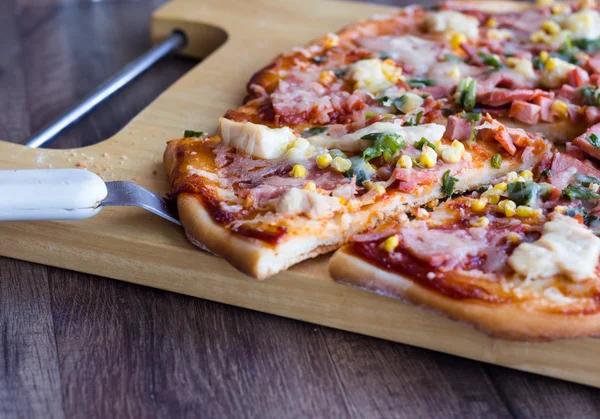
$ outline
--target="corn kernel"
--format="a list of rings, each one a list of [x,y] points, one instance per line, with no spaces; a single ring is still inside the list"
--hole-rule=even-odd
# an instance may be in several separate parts
[[[460,161],[462,153],[456,150],[455,148],[451,147],[445,147],[442,151],[442,160],[448,163],[456,163]]]
[[[549,36],[543,31],[534,31],[530,36],[530,41],[534,43],[549,43]]]
[[[559,25],[555,22],[551,20],[547,20],[542,23],[541,28],[543,30],[547,33],[553,35],[559,33],[561,29]]]
[[[323,43],[325,48],[329,49],[335,47],[339,45],[339,38],[336,34],[330,33],[325,36]]]
[[[569,115],[568,112],[568,105],[564,102],[560,100],[554,100],[551,105],[551,110],[557,114],[560,118],[567,119]]]
[[[481,198],[479,199],[475,199],[471,201],[471,209],[474,211],[478,211],[476,212],[482,211],[486,208],[488,200],[485,198]]]
[[[436,153],[437,151],[439,156],[441,153],[442,148],[443,145],[441,140],[437,140],[434,145],[435,147]]]
[[[451,47],[455,50],[459,50],[461,45],[462,44],[466,42],[467,40],[466,36],[462,33],[456,33],[452,35],[450,42]]]
[[[531,181],[533,178],[533,173],[529,170],[525,170],[521,172],[520,175],[525,181]]]
[[[488,226],[490,222],[488,218],[484,216],[485,217],[481,217],[476,220],[471,222],[471,225],[474,227],[486,227]]]
[[[432,168],[436,165],[437,161],[437,153],[433,149],[426,145],[423,148],[419,158],[419,163],[428,168]]]
[[[395,236],[397,235],[391,236],[386,239],[380,244],[380,248],[385,251],[389,253],[393,251],[399,244],[399,240],[397,236]]]
[[[320,74],[319,78],[319,82],[325,86],[328,86],[332,84],[335,80],[335,74],[331,71],[327,70],[329,71],[324,71]]]
[[[495,185],[494,184],[494,188],[503,192],[507,190],[507,184],[506,182],[502,182]]]
[[[339,172],[345,172],[351,168],[352,164],[352,163],[349,159],[342,157],[337,156],[339,157],[335,157],[331,163],[331,167],[335,170]]]
[[[494,27],[498,24],[496,19],[492,18],[491,18],[486,21],[486,26],[489,27]]]
[[[304,185],[303,189],[311,191],[315,191],[316,190],[316,186],[315,182],[311,181],[309,181]]]
[[[413,164],[411,157],[407,155],[402,155],[399,160],[398,159],[397,165],[402,168],[406,168],[408,169],[412,168]]]
[[[328,167],[331,163],[333,159],[331,155],[329,153],[325,153],[318,156],[317,155],[316,162],[318,166],[318,167],[322,169]]]
[[[346,205],[348,202],[347,198],[343,196],[340,196],[339,199],[341,205]]]
[[[291,177],[301,178],[305,177],[307,172],[305,167],[302,165],[297,164],[295,165],[294,165],[290,173]]]
[[[438,206],[439,204],[439,199],[435,199],[433,200],[428,202],[426,205],[428,208],[432,209]]]
[[[458,151],[462,154],[465,150],[464,144],[461,142],[457,140],[454,140],[451,144],[451,145],[454,149]]]
[[[516,215],[519,217],[524,218],[531,217],[536,215],[536,213],[532,207],[521,205],[516,208]]]
[[[567,206],[559,205],[560,206],[556,206],[554,209],[555,212],[563,214],[567,212],[568,208]]]
[[[373,187],[372,189],[380,196],[385,194],[386,193],[386,189],[385,188],[382,184],[378,183],[376,183]]]
[[[506,182],[509,183],[513,183],[517,181],[518,179],[518,175],[516,172],[512,171],[506,175]]]
[[[498,203],[498,207],[499,211],[505,214],[505,216],[509,217],[513,217],[515,215],[517,206],[515,202],[511,200],[503,200]]]
[[[567,6],[563,4],[555,4],[551,6],[551,10],[552,14],[557,15],[559,15],[565,13],[567,10]]]
[[[552,0],[536,0],[536,5],[541,6],[548,6],[552,5],[554,1]]]
[[[546,63],[550,57],[548,51],[544,51],[546,50],[539,52],[539,58],[542,63]]]
[[[545,69],[549,71],[555,70],[558,64],[556,59],[554,58],[549,58],[545,63]]]
[[[511,243],[516,244],[520,242],[521,240],[521,238],[519,234],[514,232],[509,232],[507,236],[508,241]]]

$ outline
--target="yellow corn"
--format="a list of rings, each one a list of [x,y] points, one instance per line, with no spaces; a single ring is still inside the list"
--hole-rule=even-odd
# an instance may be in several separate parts
[[[341,157],[337,156],[339,157],[335,157],[331,163],[332,168],[337,171],[340,172],[345,172],[351,168],[352,164],[350,160],[346,158]]]
[[[486,21],[486,26],[489,27],[493,27],[497,26],[497,22],[496,19],[492,18],[491,18]]]
[[[340,196],[339,199],[341,205],[346,205],[348,201],[344,196]]]
[[[314,191],[316,190],[316,186],[315,182],[311,181],[310,181],[306,183],[303,188],[310,191]]]
[[[542,63],[546,63],[550,57],[548,51],[544,51],[546,50],[539,52],[539,58]]]
[[[376,183],[373,187],[372,189],[380,196],[385,194],[386,193],[386,189],[385,188],[382,184],[378,183]]]
[[[439,199],[434,199],[426,204],[426,206],[431,209],[432,209],[438,206],[439,204]]]
[[[536,0],[536,5],[541,6],[548,6],[552,5],[554,1],[552,0]]]
[[[324,71],[320,74],[319,78],[319,82],[324,85],[327,86],[331,85],[335,80],[335,74],[331,71],[327,70],[329,71]]]
[[[297,164],[295,165],[294,165],[290,173],[291,177],[301,178],[305,177],[307,172],[305,167],[302,165]]]
[[[471,222],[471,225],[474,227],[486,227],[488,226],[490,222],[488,218],[484,216],[479,218],[473,222]]]
[[[556,69],[557,65],[557,60],[554,58],[549,58],[545,63],[545,69],[549,71]]]
[[[317,155],[316,162],[318,166],[318,167],[322,169],[328,167],[331,163],[333,159],[332,158],[332,157],[329,153],[325,153],[318,156]]]
[[[500,195],[501,191],[497,189],[491,188],[490,188],[482,194],[482,198],[486,198],[490,204],[498,204],[500,197]]]
[[[506,175],[506,182],[509,183],[513,183],[517,181],[518,179],[518,175],[516,172],[512,171]]]
[[[485,198],[481,198],[479,199],[475,199],[471,201],[471,209],[478,212],[482,211],[486,208],[488,200]]]
[[[465,150],[464,144],[461,142],[457,140],[454,140],[451,144],[451,145],[454,149],[458,151],[462,154]]]
[[[558,114],[560,118],[567,119],[568,117],[568,107],[566,103],[560,100],[554,100],[551,106],[551,110]]]
[[[402,168],[408,168],[408,169],[412,168],[413,164],[411,157],[407,155],[402,155],[399,160],[398,159],[397,165]]]
[[[505,214],[505,216],[509,217],[513,217],[515,215],[516,211],[516,204],[514,201],[510,200],[504,200],[498,203],[498,207],[499,211]]]
[[[514,244],[520,243],[521,239],[518,233],[513,232],[509,232],[507,236],[508,241]]]
[[[330,33],[325,36],[323,43],[325,48],[329,49],[335,47],[339,45],[339,38],[337,35]]]
[[[399,241],[398,237],[394,235],[395,236],[391,236],[386,239],[380,244],[380,248],[385,251],[389,253],[393,251],[398,245]]]
[[[559,33],[561,29],[559,25],[555,22],[551,20],[547,20],[542,23],[541,28],[543,30],[547,33],[553,35]]]
[[[455,50],[459,50],[461,44],[466,42],[467,40],[466,36],[462,33],[457,33],[453,34],[450,40],[450,44],[453,49]]]
[[[432,168],[436,165],[437,161],[437,155],[435,151],[436,150],[431,149],[429,146],[425,145],[422,150],[421,154],[419,158],[420,164],[428,168]]]
[[[552,14],[557,15],[562,14],[567,11],[567,6],[563,4],[555,4],[551,6],[551,10]]]
[[[534,209],[528,206],[525,206],[521,205],[516,208],[516,214],[517,216],[523,218],[532,217],[537,214],[536,213]]]
[[[554,209],[555,212],[563,214],[568,210],[568,208],[567,206],[559,205],[560,206],[556,206]]]
[[[527,181],[531,181],[533,178],[533,173],[529,170],[525,170],[521,172],[520,175],[523,179]]]
[[[534,43],[548,43],[549,41],[549,37],[546,33],[546,32],[539,30],[541,31],[536,31],[531,34],[530,37],[530,41]]]
[[[494,188],[503,192],[507,190],[507,184],[506,182],[502,182],[495,185],[494,184]]]

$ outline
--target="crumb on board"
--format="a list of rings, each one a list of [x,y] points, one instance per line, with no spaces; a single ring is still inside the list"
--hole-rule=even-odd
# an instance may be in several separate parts
[[[80,161],[75,164],[75,166],[78,168],[86,168],[88,167],[86,162]]]

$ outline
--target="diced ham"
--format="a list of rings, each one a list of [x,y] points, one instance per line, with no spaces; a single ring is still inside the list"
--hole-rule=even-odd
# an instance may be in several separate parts
[[[570,85],[578,88],[588,84],[590,79],[589,75],[585,70],[580,67],[576,67],[567,74],[567,83]]]
[[[514,100],[510,108],[509,116],[517,120],[530,125],[537,124],[540,118],[540,114],[541,110],[540,106],[519,100]]]
[[[534,103],[540,107],[540,119],[545,122],[552,122],[553,118],[551,111],[551,107],[553,100],[550,98],[542,96],[538,96],[533,99],[533,104]]]
[[[410,169],[396,168],[393,175],[398,181],[398,190],[408,193],[415,193],[419,187],[429,185],[439,180],[442,174],[439,170],[434,169],[420,170]]]
[[[596,53],[588,60],[587,65],[594,73],[600,73],[600,53]]]
[[[579,124],[584,121],[584,116],[585,115],[580,112],[581,107],[577,105],[573,104],[567,104],[568,108],[568,113],[570,120],[573,124]]]
[[[498,88],[482,94],[478,96],[478,102],[490,106],[502,106],[510,103],[516,100],[526,101],[528,102],[539,96],[543,96],[547,97],[550,93],[535,89],[536,90],[528,89],[521,89],[511,90]]]
[[[471,122],[457,115],[453,115],[448,118],[445,134],[444,132],[444,138],[451,139],[455,139],[461,141],[465,141],[470,139],[472,128]]]
[[[579,101],[581,95],[577,88],[567,84],[565,84],[559,88],[556,93],[558,97],[567,101],[568,102],[575,103]]]
[[[590,84],[594,86],[600,86],[600,73],[595,73],[590,76]]]
[[[584,116],[585,122],[589,125],[593,125],[599,123],[600,123],[600,108],[593,106],[586,106],[584,109]]]
[[[573,140],[573,144],[581,149],[585,153],[593,158],[600,159],[600,149],[592,144],[588,140],[589,136],[593,134],[597,135],[600,140],[600,123],[592,126],[583,134],[579,136]]]
[[[576,158],[579,160],[581,160],[585,159],[585,156],[582,150],[571,142],[570,142],[566,144],[566,154],[567,154]]]
[[[493,119],[489,115],[483,118],[481,128],[477,130],[477,139],[485,141],[489,141],[493,140],[498,141],[509,154],[514,155],[517,150],[515,145],[505,126]]]
[[[561,153],[555,153],[550,170],[549,181],[554,187],[562,190],[573,181],[573,176],[578,173],[600,178],[600,171],[567,154]]]
[[[516,29],[516,30],[525,34],[530,34],[539,28],[542,23],[546,20],[550,13],[549,8],[545,7],[546,8],[537,8],[525,11],[526,12],[515,12],[500,14],[494,17],[500,27]]]

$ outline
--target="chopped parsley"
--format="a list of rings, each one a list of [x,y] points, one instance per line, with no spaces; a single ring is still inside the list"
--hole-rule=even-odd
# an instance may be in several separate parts
[[[423,113],[423,111],[421,111],[414,115],[412,119],[407,119],[404,124],[406,126],[415,126],[419,124],[421,120]]]
[[[202,137],[206,134],[204,132],[200,131],[189,130],[185,130],[184,133],[184,137],[187,138],[193,138]]]
[[[332,69],[331,71],[333,72],[336,77],[343,77],[347,74],[348,70],[349,69]]]
[[[449,197],[451,197],[454,191],[455,184],[457,183],[459,179],[455,177],[450,176],[450,170],[447,170],[442,177],[442,192]]]
[[[579,89],[583,96],[583,104],[590,106],[600,106],[600,91],[597,87],[593,86],[584,86]]]
[[[562,191],[562,195],[572,201],[577,200],[583,200],[600,199],[600,194],[593,191],[582,185],[576,185],[570,184]]]
[[[457,90],[457,104],[465,110],[468,111],[472,111],[475,106],[476,102],[476,98],[477,82],[473,78],[469,77],[468,78],[462,79],[458,85]]]
[[[415,78],[408,81],[408,85],[412,88],[420,88],[427,87],[436,86],[436,82],[434,80],[430,79],[419,78]]]
[[[502,161],[502,158],[500,154],[495,154],[491,159],[491,167],[495,169],[500,169]]]
[[[469,113],[465,112],[462,112],[460,116],[464,119],[465,119],[472,122],[476,122],[480,121],[482,117],[481,113],[473,112]]]
[[[430,147],[430,148],[434,150],[436,149],[435,145],[427,140],[426,138],[422,137],[421,138],[421,139],[415,143],[414,142],[414,147],[418,149],[418,150],[422,150],[422,148],[426,145]]]
[[[370,133],[360,138],[365,140],[374,141],[374,144],[363,151],[363,158],[367,161],[377,157],[383,156],[386,161],[388,161],[400,150],[406,147],[406,143],[400,135],[390,132],[382,132],[378,133]]]
[[[540,185],[534,182],[529,181],[525,182],[520,181],[509,184],[507,190],[509,199],[513,201],[518,205],[523,205],[534,206],[535,203],[540,194]]]
[[[545,169],[547,170],[543,170],[540,175],[543,177],[544,177],[548,178],[552,173],[553,172],[549,169]]]
[[[599,136],[593,133],[586,137],[586,140],[592,145],[597,148],[600,148],[600,138]]]
[[[504,65],[501,60],[499,56],[494,54],[487,54],[483,52],[479,51],[478,55],[482,60],[482,61],[485,65],[493,67],[495,69],[499,69],[503,67],[504,67]]]
[[[582,51],[587,52],[595,52],[600,49],[600,38],[595,39],[583,38],[576,38],[571,41],[572,46]]]
[[[324,126],[319,126],[304,130],[300,135],[304,138],[308,138],[313,136],[322,134],[328,131],[328,127]]]
[[[591,176],[587,176],[587,175],[579,173],[575,175],[575,181],[587,187],[591,184],[600,184],[600,179]]]
[[[544,63],[539,57],[536,57],[532,59],[533,68],[537,70],[542,70],[545,68],[545,64]]]

